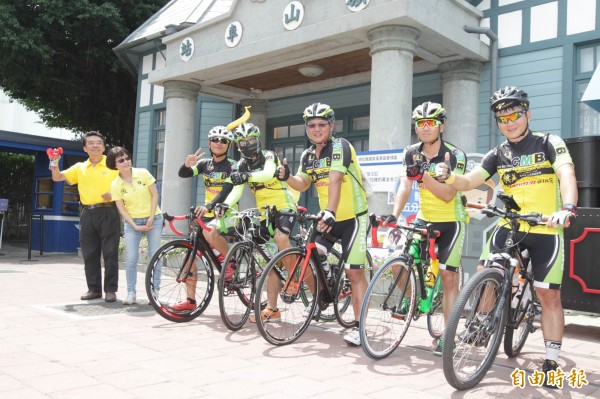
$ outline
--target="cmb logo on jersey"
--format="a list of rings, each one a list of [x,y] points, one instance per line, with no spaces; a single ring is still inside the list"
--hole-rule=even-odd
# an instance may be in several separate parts
[[[528,166],[542,163],[546,161],[546,157],[544,152],[540,152],[532,154],[527,155],[523,155],[520,157],[516,157],[512,158],[512,164],[514,167],[521,166]]]

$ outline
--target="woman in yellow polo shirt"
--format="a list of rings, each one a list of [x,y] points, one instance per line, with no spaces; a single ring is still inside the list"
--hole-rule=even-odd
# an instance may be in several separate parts
[[[150,257],[154,254],[161,244],[163,221],[162,215],[158,205],[158,192],[155,182],[155,178],[144,168],[133,168],[130,152],[122,147],[115,147],[108,152],[106,164],[111,169],[118,170],[119,174],[112,183],[111,188],[112,197],[121,215],[126,222],[124,227],[126,254],[126,269],[127,288],[128,294],[122,305],[128,305],[137,303],[136,298],[137,266],[139,255],[138,251],[142,235],[146,234]]]

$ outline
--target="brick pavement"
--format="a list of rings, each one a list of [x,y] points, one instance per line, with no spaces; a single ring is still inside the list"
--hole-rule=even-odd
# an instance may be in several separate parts
[[[73,255],[55,254],[27,259],[26,249],[2,247],[0,260],[0,398],[183,398],[300,398],[313,397],[342,398],[387,398],[407,395],[420,398],[471,398],[492,397],[525,398],[567,397],[572,398],[600,397],[600,318],[584,315],[566,314],[566,333],[560,364],[567,371],[574,367],[585,369],[589,385],[577,389],[566,387],[561,392],[528,386],[523,389],[511,385],[509,375],[516,366],[529,372],[537,369],[544,354],[542,337],[539,331],[530,335],[521,356],[509,360],[501,351],[484,380],[470,391],[456,391],[445,382],[440,359],[431,354],[434,344],[427,331],[424,319],[413,323],[402,345],[387,359],[372,361],[358,348],[348,347],[341,338],[343,330],[334,323],[314,323],[295,344],[277,348],[265,342],[254,326],[249,324],[236,333],[230,332],[221,323],[216,297],[203,315],[188,323],[172,323],[158,316],[146,303],[143,286],[143,274],[139,273],[138,294],[141,304],[133,307],[123,307],[120,302],[125,294],[125,274],[121,271],[117,304],[107,304],[101,300],[82,302],[79,297],[86,289],[81,259]]]

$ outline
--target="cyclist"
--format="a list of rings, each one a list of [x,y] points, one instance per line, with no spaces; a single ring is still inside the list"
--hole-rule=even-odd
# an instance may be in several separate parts
[[[435,164],[448,162],[452,171],[457,174],[464,174],[467,160],[465,153],[441,137],[445,129],[446,111],[440,104],[427,101],[415,108],[412,117],[415,124],[415,130],[420,142],[410,146],[405,150],[404,169],[400,179],[400,186],[396,195],[392,214],[386,219],[386,223],[395,223],[408,201],[413,185],[413,181],[417,181],[420,195],[420,207],[417,217],[417,223],[432,223],[435,230],[440,231],[441,235],[437,240],[439,263],[439,276],[442,280],[443,292],[442,306],[445,322],[447,322],[451,308],[458,294],[458,273],[461,266],[461,259],[467,214],[461,200],[461,193],[449,185],[435,179]],[[444,340],[440,339],[434,351],[434,355],[441,356]]]
[[[230,145],[233,140],[233,133],[223,126],[215,126],[208,133],[210,157],[203,158],[201,148],[193,154],[187,156],[178,173],[180,177],[185,178],[201,175],[206,189],[205,196],[205,204],[195,208],[195,215],[202,218],[203,223],[211,227],[210,231],[201,231],[210,245],[218,250],[222,255],[226,255],[229,249],[228,241],[220,234],[227,229],[218,225],[214,219],[214,206],[225,198],[226,193],[222,193],[223,184],[230,174],[235,161],[227,156]],[[176,311],[194,310],[196,306],[195,292],[196,284],[196,279],[190,278],[186,279],[187,300],[174,304],[171,308]],[[196,269],[194,264],[191,268],[190,273],[195,273]]]
[[[275,176],[279,162],[279,158],[274,152],[261,149],[259,128],[251,123],[242,123],[233,132],[234,140],[243,158],[234,166],[234,170],[225,184],[223,191],[229,193],[223,203],[217,205],[216,211],[218,216],[226,209],[236,204],[242,195],[244,184],[248,185],[255,197],[256,207],[260,209],[273,204],[278,211],[295,212],[297,207],[294,195],[286,183],[278,180]],[[274,239],[279,251],[291,247],[289,236],[294,226],[295,218],[289,216],[275,215],[273,226],[267,226],[263,220],[259,238],[266,243],[270,239],[272,230]],[[277,279],[271,278],[267,287],[267,305],[261,313],[261,320],[275,322],[281,320],[281,314],[277,307],[277,301],[279,286]],[[257,322],[252,314],[249,321]]]
[[[335,118],[334,111],[329,105],[317,102],[307,107],[303,114],[307,135],[312,144],[301,156],[299,169],[295,176],[291,176],[286,159],[279,169],[279,178],[288,182],[291,187],[299,191],[306,191],[310,186],[311,181],[315,184],[319,199],[321,221],[317,226],[321,233],[316,239],[318,252],[325,267],[328,251],[338,239],[342,239],[344,266],[352,287],[352,299],[356,326],[343,337],[349,345],[360,346],[359,325],[360,311],[368,283],[363,270],[366,259],[366,242],[369,223],[367,198],[362,185],[362,176],[353,146],[344,138],[334,138]]]
[[[498,172],[504,193],[513,196],[523,213],[538,212],[551,216],[546,226],[542,225],[531,227],[525,223],[521,223],[519,240],[529,252],[534,276],[534,286],[543,310],[541,324],[546,350],[546,357],[542,366],[543,373],[556,370],[564,332],[564,315],[561,303],[560,291],[563,275],[563,227],[569,227],[572,218],[576,216],[578,195],[576,178],[572,159],[564,142],[559,136],[532,131],[529,126],[530,115],[528,94],[516,87],[508,86],[495,92],[490,99],[491,110],[496,118],[498,129],[507,140],[486,154],[480,165],[463,177],[451,172],[442,164],[436,171],[438,176],[458,190],[468,190],[478,186]],[[501,219],[498,227],[490,241],[490,253],[502,251],[509,229],[502,227],[504,223]],[[544,384],[549,387],[553,387],[546,378]]]

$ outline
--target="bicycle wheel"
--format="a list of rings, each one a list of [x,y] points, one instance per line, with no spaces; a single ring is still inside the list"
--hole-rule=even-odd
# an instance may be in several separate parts
[[[442,307],[443,293],[443,289],[442,280],[439,274],[434,285],[431,299],[432,303],[431,309],[427,315],[427,324],[428,330],[432,338],[439,338],[443,335],[444,329],[444,316]]]
[[[360,321],[360,336],[363,349],[368,356],[374,359],[381,359],[390,355],[398,346],[404,337],[412,319],[415,308],[417,289],[415,275],[404,257],[396,257],[388,260],[375,274],[367,289],[361,310]]]
[[[255,305],[254,310],[258,329],[265,340],[274,345],[284,345],[292,343],[300,337],[308,327],[317,307],[318,302],[318,295],[313,296],[311,292],[319,292],[319,282],[315,263],[309,259],[305,269],[302,281],[300,279],[304,261],[307,260],[304,251],[300,248],[293,247],[280,252],[267,264],[257,285],[257,293],[254,301]],[[278,318],[261,319],[260,305],[266,301],[271,302],[277,298],[277,308],[280,314]],[[305,306],[304,300],[308,300],[309,308]],[[311,289],[302,289],[303,284]],[[271,295],[271,301],[267,300]],[[289,285],[287,280],[291,280]]]
[[[486,268],[474,275],[463,288],[459,294],[450,316],[444,333],[443,360],[443,370],[448,383],[456,389],[463,390],[471,388],[481,381],[492,364],[499,348],[506,322],[508,306],[504,306],[498,320],[494,316],[498,310],[503,282],[503,277],[500,271],[496,269]]]
[[[510,308],[510,316],[506,328],[504,338],[504,351],[508,357],[516,357],[521,351],[530,332],[534,331],[533,324],[535,316],[535,307],[533,303],[535,293],[532,285],[529,280],[525,280],[522,293],[521,299],[515,309]]]
[[[334,311],[336,319],[341,326],[345,328],[350,328],[354,326],[355,319],[355,315],[353,303],[352,289],[350,281],[346,275],[344,269],[338,278],[338,286],[336,291],[338,295],[337,299],[334,303]],[[371,280],[373,265],[372,257],[368,251],[367,254],[367,263],[364,267],[365,276],[368,284]]]
[[[159,248],[150,261],[146,271],[145,280],[146,291],[151,304],[158,314],[170,321],[177,322],[187,322],[199,316],[207,307],[213,294],[214,288],[214,273],[209,260],[199,250],[193,255],[193,244],[187,240],[176,240],[168,243]],[[190,306],[186,308],[181,306],[186,303],[188,296],[196,299],[196,307]]]
[[[236,331],[243,327],[249,316],[252,306],[256,285],[256,278],[257,262],[252,251],[252,245],[246,242],[239,242],[234,244],[228,252],[224,262],[223,270],[219,279],[219,306],[221,317],[226,327],[232,331]]]

